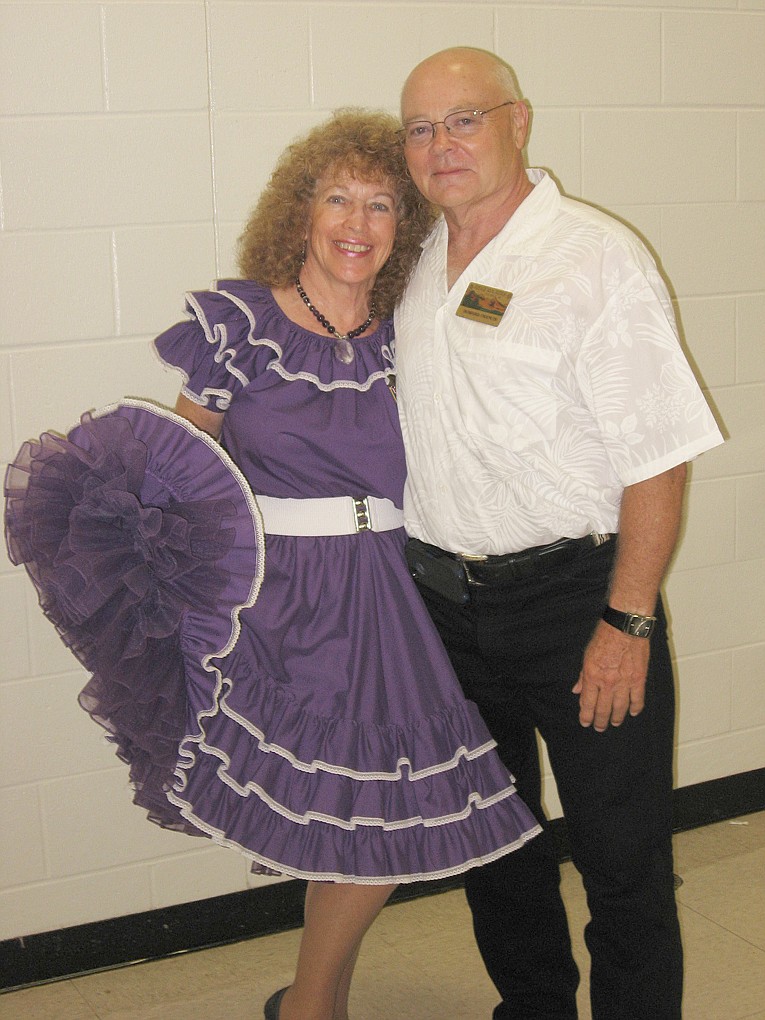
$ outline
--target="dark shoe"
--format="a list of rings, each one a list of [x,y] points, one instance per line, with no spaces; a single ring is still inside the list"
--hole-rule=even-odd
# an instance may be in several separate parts
[[[264,1006],[264,1014],[265,1020],[279,1020],[280,1005],[283,997],[288,989],[286,987],[279,990],[269,997]]]

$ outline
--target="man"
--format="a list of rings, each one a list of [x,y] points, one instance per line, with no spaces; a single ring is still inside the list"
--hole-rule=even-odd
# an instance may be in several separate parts
[[[564,198],[545,172],[524,169],[522,155],[530,119],[508,66],[488,52],[460,47],[435,54],[413,69],[402,90],[402,134],[409,169],[418,187],[442,212],[396,316],[398,397],[410,473],[404,502],[411,564],[467,695],[479,704],[526,802],[542,820],[537,728],[546,742],[568,827],[574,861],[583,876],[592,918],[585,935],[591,958],[591,1000],[594,1020],[669,1020],[681,1017],[682,959],[672,874],[671,807],[674,711],[672,674],[659,587],[677,539],[687,461],[723,441],[678,344],[668,293],[647,250],[626,227],[584,204]],[[522,851],[469,873],[466,888],[482,958],[503,999],[494,1018],[575,1018],[578,974],[573,961],[554,848],[547,832]]]

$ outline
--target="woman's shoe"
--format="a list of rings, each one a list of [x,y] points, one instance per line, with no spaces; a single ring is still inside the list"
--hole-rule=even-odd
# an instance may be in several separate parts
[[[283,997],[288,989],[286,987],[279,990],[269,997],[264,1006],[264,1014],[265,1020],[279,1020],[280,1005]]]

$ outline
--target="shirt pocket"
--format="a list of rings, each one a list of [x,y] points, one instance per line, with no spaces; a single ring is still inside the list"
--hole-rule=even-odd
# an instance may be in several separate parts
[[[499,336],[487,337],[485,332],[471,331],[463,340],[454,356],[455,389],[466,431],[480,441],[488,441],[508,451],[517,452],[538,444],[546,444],[555,439],[558,430],[561,404],[557,376],[561,360],[561,352],[502,340]]]

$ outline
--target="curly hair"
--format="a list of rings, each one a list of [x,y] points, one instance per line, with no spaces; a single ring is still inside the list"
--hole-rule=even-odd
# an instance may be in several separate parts
[[[289,286],[298,275],[304,258],[306,229],[318,180],[338,172],[366,182],[386,181],[393,185],[396,198],[397,229],[392,253],[377,275],[370,301],[382,318],[390,317],[420,254],[420,247],[434,220],[434,210],[419,193],[408,174],[401,145],[396,134],[397,120],[388,114],[349,108],[337,111],[330,118],[287,147],[281,156],[238,241],[238,264],[243,277],[271,287]]]

